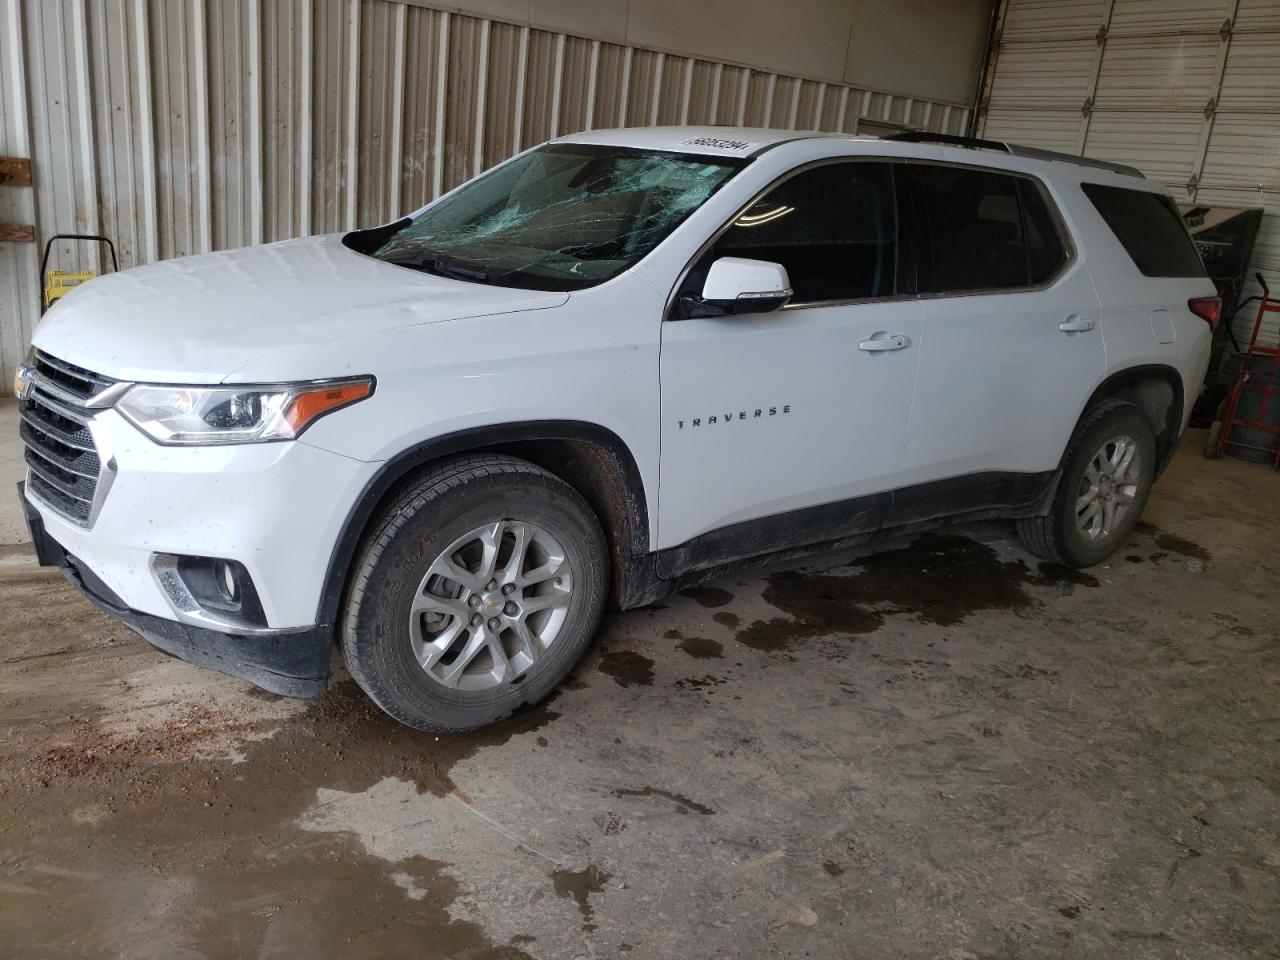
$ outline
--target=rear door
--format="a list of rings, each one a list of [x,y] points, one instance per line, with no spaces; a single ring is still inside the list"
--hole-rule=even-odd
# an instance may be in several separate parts
[[[914,404],[903,456],[900,489],[890,522],[895,524],[990,507],[1007,507],[1037,496],[1046,473],[1055,469],[1079,415],[1106,367],[1098,298],[1086,267],[1075,254],[1048,190],[1035,178],[978,167],[920,162],[907,168],[919,211],[920,281],[923,327]]]
[[[716,317],[683,317],[677,305],[663,327],[661,357],[662,439],[658,546],[685,546],[686,556],[666,559],[663,575],[796,545],[877,529],[884,521],[898,473],[915,377],[920,312],[897,242],[900,219],[891,164],[877,161],[836,161],[800,169],[777,184],[732,222],[690,271],[678,293],[698,293],[710,263],[724,255],[768,261],[785,265],[795,294],[787,307],[770,312]]]

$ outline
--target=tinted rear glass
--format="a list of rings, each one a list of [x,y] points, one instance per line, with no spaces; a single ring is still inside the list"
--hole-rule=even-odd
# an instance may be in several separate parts
[[[1142,191],[1092,184],[1082,184],[1082,188],[1141,272],[1148,277],[1205,277],[1206,272],[1198,253],[1171,199],[1162,195]]]
[[[981,169],[932,164],[910,165],[904,172],[917,184],[924,214],[922,229],[927,253],[919,264],[919,292],[941,294],[1024,289],[1045,283],[1061,270],[1068,253],[1040,191],[1028,179]]]

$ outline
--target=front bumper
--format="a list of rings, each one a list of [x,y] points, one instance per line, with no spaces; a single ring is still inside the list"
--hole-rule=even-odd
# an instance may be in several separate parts
[[[268,691],[289,697],[308,698],[321,696],[326,690],[333,635],[333,626],[323,624],[295,632],[266,636],[247,636],[201,628],[130,608],[89,566],[72,554],[46,530],[43,518],[25,496],[24,483],[18,483],[18,492],[39,565],[57,567],[86,598],[102,611],[118,619],[160,650],[185,661],[245,679]]]

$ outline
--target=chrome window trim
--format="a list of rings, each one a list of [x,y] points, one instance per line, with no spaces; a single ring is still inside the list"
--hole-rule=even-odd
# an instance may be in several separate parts
[[[976,170],[1029,180],[1045,204],[1064,250],[1065,257],[1058,270],[1040,284],[1017,287],[986,288],[971,290],[889,295],[881,297],[871,297],[789,303],[778,309],[784,311],[935,299],[1044,292],[1061,280],[1079,260],[1077,245],[1058,204],[1042,178],[1034,174],[990,165],[925,158],[858,154],[823,158],[802,164],[782,174],[756,193],[729,218],[700,246],[681,271],[667,298],[663,313],[663,322],[679,322],[688,318],[676,318],[671,315],[678,294],[693,267],[732,226],[737,219],[774,189],[796,176],[818,167],[842,163],[859,163],[922,164]]]

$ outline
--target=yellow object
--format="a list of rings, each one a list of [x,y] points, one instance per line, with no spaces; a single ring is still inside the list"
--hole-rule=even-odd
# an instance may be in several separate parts
[[[68,293],[72,289],[92,279],[95,275],[92,271],[70,272],[55,270],[50,270],[46,277],[44,293],[46,308]]]

